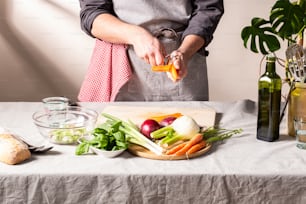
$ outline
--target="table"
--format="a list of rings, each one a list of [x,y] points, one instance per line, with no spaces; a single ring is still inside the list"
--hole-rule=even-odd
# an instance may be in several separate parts
[[[243,128],[243,133],[221,143],[214,145],[210,152],[200,157],[188,160],[167,161],[153,160],[137,157],[127,152],[116,158],[104,158],[100,156],[92,155],[75,156],[75,146],[57,145],[49,152],[45,154],[33,154],[31,159],[21,164],[12,166],[0,163],[0,203],[16,204],[23,203],[39,204],[50,203],[141,203],[167,204],[180,203],[306,203],[306,151],[301,150],[296,147],[294,138],[287,136],[286,119],[281,124],[281,136],[279,141],[270,143],[256,140],[256,131],[257,107],[255,102],[248,100],[241,100],[230,102],[145,102],[119,102],[115,105],[154,106],[210,107],[217,111],[217,122],[223,127],[228,129]],[[42,107],[40,102],[1,102],[0,107],[0,126],[21,133],[36,142],[42,142],[41,137],[31,119],[32,113]],[[84,103],[80,105],[102,112],[103,108],[113,103]]]

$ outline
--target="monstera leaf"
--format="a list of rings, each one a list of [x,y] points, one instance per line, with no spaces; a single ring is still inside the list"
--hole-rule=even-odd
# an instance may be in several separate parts
[[[271,52],[276,51],[280,49],[280,40],[288,40],[288,42],[294,43],[296,40],[296,34],[301,35],[306,26],[306,5],[305,0],[299,0],[299,6],[296,2],[292,2],[289,0],[277,0],[271,9],[269,21],[258,17],[252,19],[251,26],[244,27],[241,33],[241,36],[244,42],[244,46],[247,48],[249,45],[250,50],[256,53],[260,52],[265,55]],[[248,46],[248,41],[250,42]]]
[[[266,19],[258,18],[253,18],[250,26],[245,27],[241,32],[241,36],[244,42],[244,45],[247,49],[247,44],[250,38],[250,48],[252,52],[259,53],[258,49],[257,45],[258,45],[261,53],[265,55],[269,53],[269,52],[273,52],[279,49],[280,49],[280,44],[276,36],[275,35],[274,31],[270,26],[270,22],[265,20]]]
[[[286,39],[290,40],[292,36],[292,35],[296,34],[301,31],[304,25],[303,19],[305,18],[303,8],[287,0],[280,0],[276,2],[272,8],[270,15],[270,21],[272,25],[272,27],[282,39]]]

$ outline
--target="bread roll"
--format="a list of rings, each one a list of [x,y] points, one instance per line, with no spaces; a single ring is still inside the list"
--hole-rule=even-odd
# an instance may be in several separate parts
[[[29,150],[27,145],[21,141],[15,138],[13,135],[9,134],[0,134],[0,161],[10,165],[17,164],[31,157],[31,154]]]

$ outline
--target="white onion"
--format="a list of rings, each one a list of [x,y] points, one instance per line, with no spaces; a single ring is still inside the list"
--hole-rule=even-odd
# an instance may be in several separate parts
[[[171,125],[176,132],[177,133],[180,135],[184,136],[186,139],[190,139],[192,137],[200,131],[200,127],[199,126],[193,118],[189,116],[185,115],[183,115],[175,120]]]

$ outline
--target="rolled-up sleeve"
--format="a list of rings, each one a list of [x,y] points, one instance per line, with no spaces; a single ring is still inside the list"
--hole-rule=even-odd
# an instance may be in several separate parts
[[[191,34],[199,35],[205,39],[205,43],[204,47],[205,47],[212,41],[213,37],[213,33],[214,33],[219,22],[224,12],[224,9],[223,0],[195,0],[194,3],[194,10],[190,19],[187,27],[183,34],[183,38],[184,37]]]
[[[80,17],[81,29],[89,35],[93,37],[94,37],[91,33],[92,25],[95,18],[99,15],[104,13],[108,13],[114,15],[113,6],[113,5],[111,0],[79,0],[81,9],[80,12]]]

